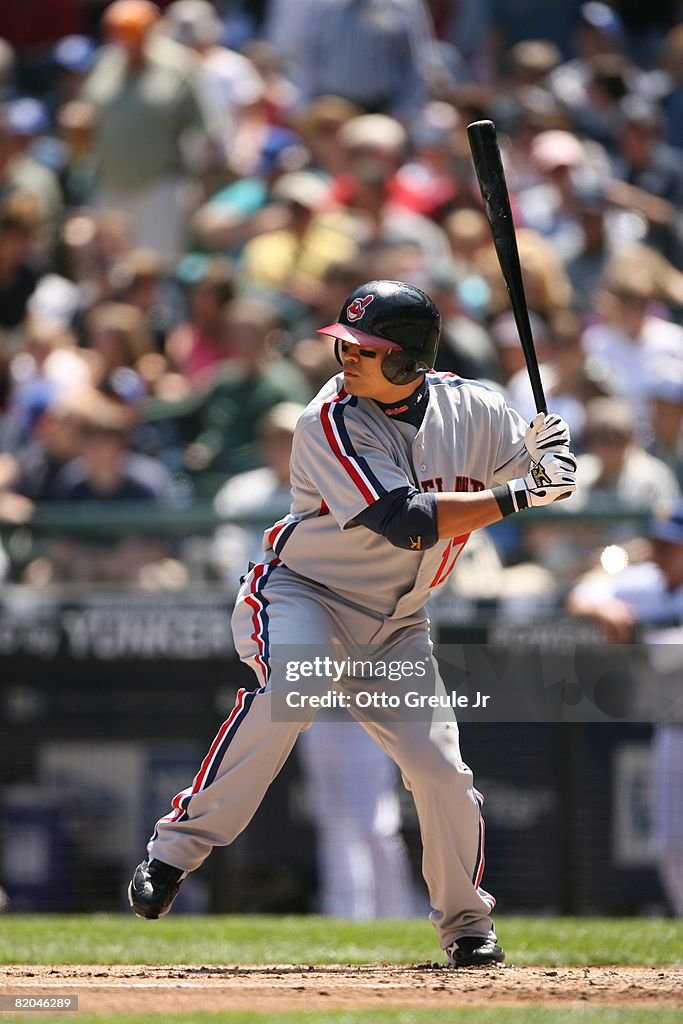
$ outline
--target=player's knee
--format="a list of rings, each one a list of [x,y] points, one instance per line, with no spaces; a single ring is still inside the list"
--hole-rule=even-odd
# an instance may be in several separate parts
[[[423,782],[434,788],[449,790],[455,787],[464,790],[472,786],[472,772],[460,759],[449,756],[449,752],[430,742],[424,748],[412,751],[407,763],[401,765],[402,772],[409,784],[408,788],[415,790],[418,785]]]

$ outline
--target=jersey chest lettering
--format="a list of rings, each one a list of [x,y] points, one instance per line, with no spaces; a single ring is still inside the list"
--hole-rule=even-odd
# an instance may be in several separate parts
[[[475,492],[485,490],[485,484],[480,480],[463,475],[457,475],[454,479],[453,486],[449,488],[444,488],[442,476],[421,479],[421,487],[423,492],[428,492],[432,491],[443,492],[444,489],[456,492]]]

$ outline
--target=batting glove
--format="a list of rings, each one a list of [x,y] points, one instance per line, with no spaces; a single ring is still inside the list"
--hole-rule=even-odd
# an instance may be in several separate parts
[[[512,480],[507,483],[514,511],[518,511],[531,507],[548,505],[556,500],[568,497],[576,491],[576,473],[577,463],[574,454],[567,449],[562,452],[547,452],[533,465],[529,474],[523,478]]]
[[[550,451],[555,452],[568,450],[570,445],[570,432],[567,424],[557,413],[538,413],[527,430],[525,436],[525,444],[528,452],[533,462],[538,463],[544,453]]]

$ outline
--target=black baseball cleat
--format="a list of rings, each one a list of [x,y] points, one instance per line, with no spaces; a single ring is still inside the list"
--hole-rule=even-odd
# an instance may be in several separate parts
[[[129,903],[136,916],[152,920],[158,919],[168,913],[183,881],[188,873],[154,858],[143,862],[136,868],[128,889]]]
[[[494,938],[479,936],[462,936],[445,948],[448,959],[449,965],[457,968],[487,966],[503,963],[505,958],[504,950],[497,945]]]

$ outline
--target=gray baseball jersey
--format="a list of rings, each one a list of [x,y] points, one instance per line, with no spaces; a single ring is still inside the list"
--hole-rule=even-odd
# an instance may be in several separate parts
[[[476,382],[433,371],[428,374],[428,406],[420,428],[387,416],[375,402],[346,394],[341,375],[330,380],[302,414],[295,433],[291,465],[292,511],[264,534],[265,561],[278,557],[294,572],[321,584],[356,601],[361,587],[365,606],[387,617],[398,618],[415,613],[447,579],[469,535],[439,541],[431,548],[421,551],[417,537],[415,550],[398,549],[382,536],[354,522],[355,517],[384,494],[410,484],[422,491],[478,491],[526,474],[531,463],[524,442],[526,425],[520,416],[507,406],[502,395]]]

